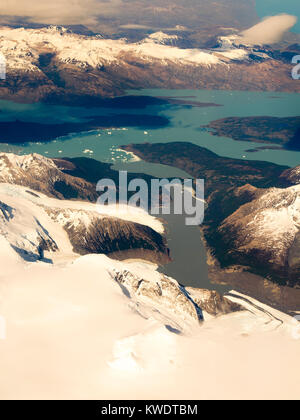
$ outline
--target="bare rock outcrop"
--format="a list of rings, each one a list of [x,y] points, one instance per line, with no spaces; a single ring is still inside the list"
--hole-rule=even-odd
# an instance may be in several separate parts
[[[242,306],[231,301],[219,293],[215,291],[208,290],[202,289],[197,289],[188,287],[186,290],[195,303],[204,311],[208,313],[209,315],[213,316],[217,316],[245,310]]]
[[[265,273],[267,278],[271,273],[280,283],[293,286],[300,284],[299,238],[300,228],[300,185],[284,189],[273,188],[265,191],[260,197],[242,206],[234,213],[225,220],[219,228],[219,232],[230,254],[242,264],[256,267],[258,273]]]
[[[67,174],[55,164],[54,160],[35,154],[20,156],[8,153],[0,153],[0,183],[6,183],[24,186],[52,197],[60,198],[96,201],[97,197],[94,185],[80,178],[74,177]],[[72,166],[70,162],[65,162],[68,167]]]

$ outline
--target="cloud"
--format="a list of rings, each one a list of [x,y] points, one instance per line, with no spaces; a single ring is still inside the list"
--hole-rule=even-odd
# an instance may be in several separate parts
[[[136,30],[145,30],[152,29],[152,27],[150,26],[135,24],[126,24],[124,25],[120,25],[120,28],[123,29],[127,29],[131,30],[129,29]]]
[[[286,32],[292,28],[297,22],[297,17],[292,15],[284,14],[275,16],[267,17],[259,23],[249,29],[241,33],[244,42],[255,44],[272,44],[277,42],[281,40]]]
[[[97,17],[102,16],[110,16],[115,14],[122,3],[122,0],[42,0],[1,0],[0,7],[0,15],[6,16],[7,19],[20,16],[32,22],[47,24],[63,24],[68,25],[83,24],[92,26],[97,24]]]

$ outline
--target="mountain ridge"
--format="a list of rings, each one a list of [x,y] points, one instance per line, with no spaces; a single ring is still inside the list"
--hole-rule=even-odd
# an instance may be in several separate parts
[[[41,101],[53,103],[72,102],[70,98],[97,97],[112,97],[124,94],[125,90],[143,88],[172,88],[246,90],[259,90],[299,92],[300,87],[291,77],[292,64],[287,63],[285,58],[279,54],[275,55],[271,47],[259,47],[235,44],[230,37],[223,37],[218,45],[208,49],[190,48],[180,48],[165,41],[175,39],[163,33],[153,34],[139,42],[131,43],[123,39],[105,39],[95,36],[87,36],[71,33],[63,28],[52,27],[39,29],[30,29],[1,27],[0,32],[0,51],[6,59],[7,71],[6,80],[0,82],[0,98],[26,102],[36,102]]]

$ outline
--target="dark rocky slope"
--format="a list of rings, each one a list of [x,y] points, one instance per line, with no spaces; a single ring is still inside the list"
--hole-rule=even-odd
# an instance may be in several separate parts
[[[47,208],[46,211],[53,220],[59,223],[64,220],[63,226],[69,237],[74,252],[81,255],[94,254],[102,254],[109,255],[118,259],[125,259],[131,254],[130,251],[136,251],[143,250],[150,260],[156,263],[163,264],[167,264],[170,260],[166,241],[163,236],[148,226],[109,216],[99,217],[98,213],[94,213],[87,211],[81,211],[77,223],[74,223],[73,214],[76,218],[77,211],[67,210],[61,209]],[[89,222],[87,225],[84,221],[88,216]]]
[[[104,98],[119,96],[129,89],[158,88],[181,89],[213,89],[300,92],[300,85],[290,76],[293,66],[284,54],[267,46],[258,48],[245,45],[223,46],[222,42],[230,43],[236,32],[233,28],[230,35],[218,39],[217,44],[207,49],[193,49],[193,40],[189,40],[189,48],[181,47],[169,46],[167,41],[175,37],[157,32],[136,43],[127,43],[120,39],[105,39],[95,36],[91,37],[70,33],[66,28],[54,27],[32,30],[12,29],[0,27],[0,51],[6,59],[7,65],[6,80],[0,80],[0,98],[24,102],[38,102],[93,105]],[[181,34],[178,38],[180,44]]]
[[[119,177],[119,172],[112,169],[110,164],[103,163],[93,159],[87,158],[78,158],[50,159],[37,154],[22,156],[4,153],[0,153],[0,182],[9,183],[28,187],[36,191],[58,199],[81,200],[95,202],[99,196],[96,190],[96,185],[99,180],[108,178],[114,180],[118,191]],[[132,173],[128,175],[128,180],[142,177],[148,184],[151,180],[151,177],[144,174],[136,174]]]
[[[56,65],[50,70],[43,69],[42,73],[16,71],[8,73],[6,81],[0,81],[0,98],[20,102],[43,102],[55,104],[82,105],[96,105],[99,98],[116,96],[124,94],[127,89],[145,89],[149,88],[174,89],[221,89],[228,90],[281,91],[291,92],[300,91],[300,86],[290,76],[292,65],[275,60],[259,63],[234,63],[228,66],[217,66],[212,68],[207,66],[191,66],[169,62],[167,66],[159,61],[155,63],[140,61],[136,58],[128,59],[128,63],[116,66],[110,64],[99,70],[89,69],[84,71]]]
[[[212,135],[223,137],[228,137],[238,141],[245,141],[259,143],[270,143],[284,147],[288,149],[300,150],[300,139],[299,135],[300,129],[300,117],[279,118],[273,117],[245,117],[241,118],[237,117],[231,117],[213,121],[205,128],[210,128]]]
[[[87,117],[87,122],[81,123],[42,124],[44,123],[17,121],[0,121],[0,143],[17,144],[23,144],[29,142],[49,142],[59,137],[63,137],[70,134],[84,132],[106,128],[137,127],[149,129],[162,128],[169,124],[169,120],[165,117],[153,115],[139,115],[119,114],[119,115],[91,117],[89,120]]]

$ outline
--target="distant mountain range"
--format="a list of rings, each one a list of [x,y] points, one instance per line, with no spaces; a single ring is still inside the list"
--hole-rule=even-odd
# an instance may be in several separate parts
[[[291,78],[292,65],[289,60],[298,50],[296,45],[280,51],[267,47],[242,45],[237,35],[224,36],[214,40],[207,49],[187,48],[179,35],[170,35],[160,32],[152,34],[140,42],[132,43],[124,39],[104,39],[99,36],[90,36],[75,34],[63,27],[51,27],[40,29],[30,29],[1,27],[0,32],[0,52],[5,57],[7,64],[7,79],[0,82],[0,98],[29,102],[44,101],[54,103],[76,103],[84,98],[110,97],[123,94],[126,89],[137,88],[176,88],[281,91],[300,92],[300,85]]]

